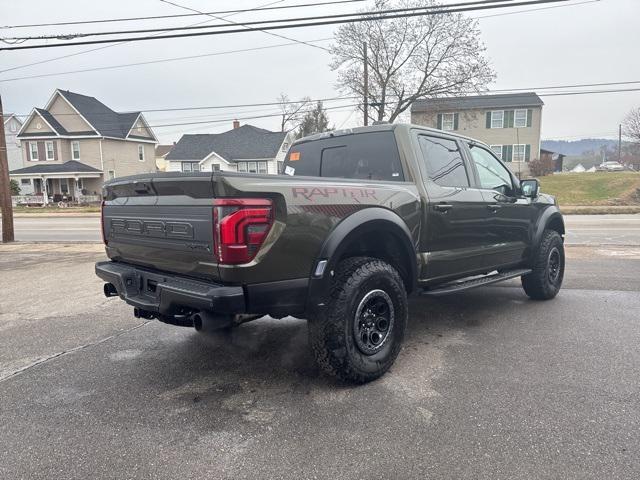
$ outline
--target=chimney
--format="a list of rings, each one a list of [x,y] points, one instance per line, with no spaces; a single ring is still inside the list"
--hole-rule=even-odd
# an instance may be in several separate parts
[[[233,129],[238,129],[240,126],[240,122],[238,120],[234,120],[233,123]]]

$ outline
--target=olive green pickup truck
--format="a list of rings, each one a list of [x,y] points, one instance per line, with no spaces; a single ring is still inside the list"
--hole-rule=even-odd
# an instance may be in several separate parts
[[[411,125],[379,125],[316,135],[299,140],[290,147],[280,175],[243,174],[234,172],[160,173],[116,179],[105,184],[102,214],[102,231],[109,261],[96,263],[96,274],[103,279],[105,296],[117,296],[134,307],[135,316],[206,331],[227,328],[266,315],[276,318],[291,316],[308,319],[310,344],[323,371],[351,382],[366,382],[381,376],[393,363],[401,348],[408,317],[409,294],[439,296],[521,276],[525,293],[536,301],[554,298],[562,284],[565,261],[563,245],[564,221],[553,197],[539,193],[537,180],[519,181],[486,145],[469,138]]]

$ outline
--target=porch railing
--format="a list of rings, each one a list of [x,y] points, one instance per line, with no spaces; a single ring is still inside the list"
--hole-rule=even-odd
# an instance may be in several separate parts
[[[43,195],[20,195],[16,196],[12,196],[12,206],[40,206],[45,204],[45,200]],[[102,199],[100,195],[79,195],[78,197],[68,200],[63,200],[64,203],[69,204],[93,204],[100,203]],[[54,201],[53,197],[49,197],[48,203],[53,204],[58,203]]]

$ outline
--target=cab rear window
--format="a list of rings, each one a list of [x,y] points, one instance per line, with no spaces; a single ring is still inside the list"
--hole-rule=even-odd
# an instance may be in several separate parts
[[[372,132],[332,137],[308,142],[292,146],[286,157],[283,172],[288,175],[303,176],[313,176],[368,180],[401,181],[405,179],[400,160],[394,134],[390,131]]]

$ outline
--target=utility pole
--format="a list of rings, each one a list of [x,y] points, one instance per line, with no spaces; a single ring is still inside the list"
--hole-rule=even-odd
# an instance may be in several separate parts
[[[621,163],[621,153],[622,135],[622,124],[619,124],[619,128],[618,155],[618,163]]]
[[[2,243],[14,242],[14,228],[10,186],[10,181],[8,165],[8,156],[4,128],[4,117],[1,96],[0,98],[0,118],[2,121],[2,128],[0,128],[0,208],[2,215]]]
[[[364,113],[364,126],[368,126],[368,47],[366,42],[363,42],[364,62],[364,103],[363,107]]]

